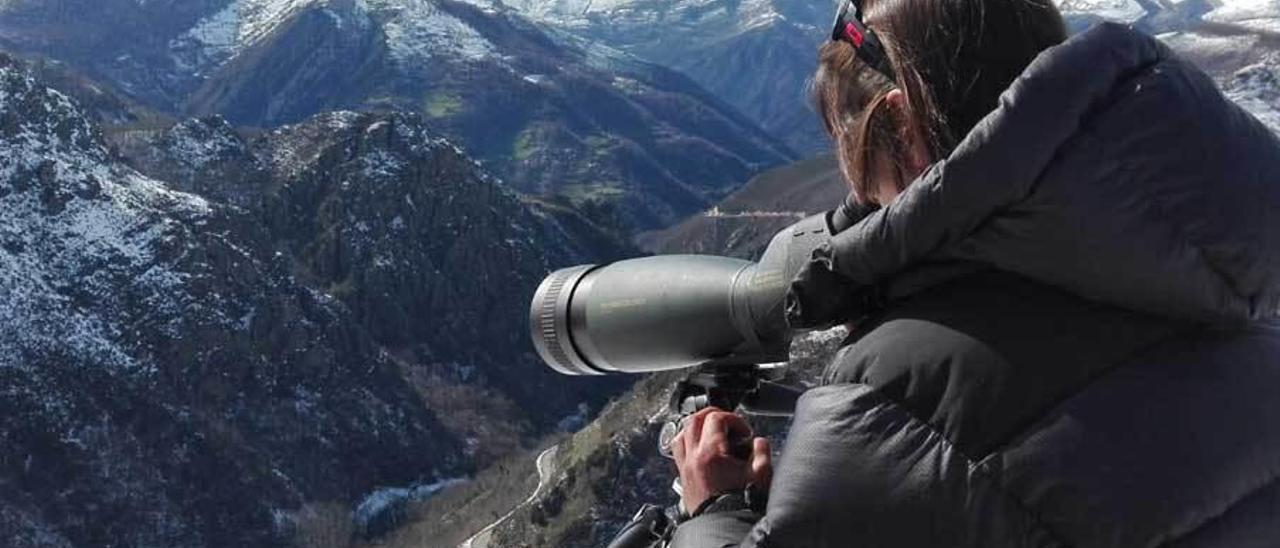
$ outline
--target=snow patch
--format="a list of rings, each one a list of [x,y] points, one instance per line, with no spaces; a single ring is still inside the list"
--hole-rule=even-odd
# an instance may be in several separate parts
[[[589,421],[590,415],[590,407],[585,403],[580,403],[577,407],[576,412],[564,417],[558,422],[556,427],[558,431],[571,433],[579,430],[586,426]]]
[[[0,330],[0,368],[29,366],[29,356],[59,356],[108,367],[152,373],[156,365],[138,360],[131,346],[137,327],[126,324],[130,298],[141,298],[152,328],[171,335],[195,301],[186,291],[187,274],[175,270],[157,255],[158,246],[181,249],[186,226],[174,217],[197,223],[211,212],[209,204],[199,197],[172,191],[160,183],[111,162],[94,130],[67,96],[37,85],[30,76],[12,68],[0,69],[0,117],[10,129],[0,140],[0,296],[0,324],[23,328]]]
[[[363,177],[374,180],[389,180],[397,178],[404,168],[404,162],[393,154],[385,150],[377,149],[362,155],[359,159],[361,173]]]
[[[202,67],[218,65],[233,55],[239,44],[239,2],[233,2],[220,11],[198,22],[196,26],[170,42],[170,49],[177,51],[189,51],[191,56],[189,61],[180,56],[174,56],[180,66],[189,70],[199,71]]]
[[[429,0],[357,0],[358,7],[384,21],[383,26],[392,58],[404,67],[415,66],[442,55],[474,61],[497,57],[495,47],[475,29],[460,19],[446,12]]]
[[[1220,0],[1217,7],[1203,17],[1205,21],[1236,24],[1254,30],[1276,32],[1280,32],[1280,0]]]
[[[357,525],[364,529],[369,529],[371,525],[388,518],[388,514],[403,511],[405,506],[410,503],[424,501],[439,492],[449,487],[469,482],[468,478],[462,477],[442,479],[431,483],[417,484],[406,487],[392,487],[377,489],[362,499],[354,511],[353,518]]]
[[[1274,133],[1280,136],[1280,76],[1277,71],[1279,63],[1270,60],[1246,67],[1237,72],[1224,86],[1225,95],[1255,116]]]
[[[1206,58],[1229,56],[1235,55],[1242,51],[1247,51],[1255,46],[1258,40],[1257,35],[1215,35],[1192,32],[1172,32],[1158,35],[1157,38],[1178,52],[1193,52],[1198,56]]]
[[[193,27],[170,42],[170,49],[175,51],[175,60],[180,67],[199,72],[219,66],[270,35],[279,27],[304,10],[325,4],[327,0],[234,0],[219,11],[202,19]],[[338,30],[343,30],[348,22],[342,14],[326,6],[323,11],[333,19]]]
[[[840,341],[847,337],[849,333],[848,329],[843,326],[838,326],[830,329],[818,331],[813,331],[805,333],[798,338],[797,341],[817,346],[823,346],[835,343]]]
[[[1094,15],[1108,20],[1126,23],[1133,23],[1148,13],[1136,0],[1058,0],[1058,6],[1063,15]]]
[[[198,170],[215,161],[226,157],[241,150],[242,145],[229,126],[207,126],[202,120],[189,120],[174,127],[167,135],[169,152],[183,165],[194,170]]]

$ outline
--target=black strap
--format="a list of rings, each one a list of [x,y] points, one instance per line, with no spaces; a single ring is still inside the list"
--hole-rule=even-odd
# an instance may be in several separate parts
[[[836,271],[833,262],[834,253],[829,241],[814,249],[810,261],[803,266],[792,281],[784,298],[784,311],[789,326],[794,329],[824,329],[860,318],[883,308],[887,300],[886,288],[881,284],[861,285]]]
[[[713,513],[743,510],[749,510],[759,513],[763,513],[767,504],[767,494],[753,484],[749,484],[746,488],[726,491],[709,497],[700,504],[698,508],[686,516],[682,515],[680,521],[686,521],[702,515]]]
[[[672,510],[649,504],[645,504],[636,514],[629,523],[625,526],[608,546],[608,548],[657,548],[663,546],[670,538],[674,530],[675,521],[671,517]]]

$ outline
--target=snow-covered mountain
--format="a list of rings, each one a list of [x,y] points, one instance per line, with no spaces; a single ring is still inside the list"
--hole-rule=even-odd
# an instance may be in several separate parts
[[[17,61],[0,56],[0,323],[0,444],[0,530],[7,546],[256,546],[292,544],[334,528],[369,536],[395,524],[397,503],[429,495],[550,430],[585,403],[598,406],[620,382],[565,383],[535,361],[522,318],[506,311],[524,306],[534,286],[552,268],[609,258],[628,249],[568,207],[519,195],[500,183],[452,144],[430,132],[420,115],[335,112],[255,136],[237,131],[220,118],[189,120],[115,150],[74,99],[49,87]]]
[[[376,27],[381,28],[389,55],[402,70],[411,71],[441,56],[470,61],[482,61],[502,54],[498,47],[465,20],[430,0],[232,0],[215,12],[205,16],[168,43],[179,68],[192,69],[197,74],[208,74],[254,47],[266,42],[291,20],[315,9],[332,21],[338,31],[366,31]]]
[[[264,545],[290,538],[299,512],[309,501],[351,500],[379,485],[434,481],[464,470],[463,443],[442,426],[395,366],[334,299],[297,283],[284,256],[277,255],[229,210],[200,197],[176,191],[113,160],[98,131],[67,96],[46,87],[8,58],[0,60],[0,285],[0,411],[7,419],[0,428],[0,479],[0,530],[9,546],[164,545]]]
[[[543,24],[574,33],[654,62],[680,70],[799,151],[807,153],[823,149],[826,141],[808,105],[804,84],[812,72],[817,44],[826,38],[836,5],[832,0],[607,0],[509,0],[505,3]]]
[[[424,113],[433,130],[452,138],[515,188],[537,194],[570,196],[575,202],[611,205],[635,227],[667,225],[714,202],[760,169],[793,159],[790,149],[680,74],[609,48],[539,28],[504,6],[435,0],[11,0],[0,5],[0,45],[29,54],[56,58],[152,107],[177,116],[219,114],[238,126],[276,127],[331,110],[398,110]]]
[[[134,166],[179,188],[246,209],[245,214],[262,227],[273,248],[291,258],[294,272],[310,285],[344,303],[373,340],[393,353],[423,391],[429,407],[446,404],[454,411],[441,419],[445,426],[468,442],[467,457],[482,466],[525,440],[550,430],[582,404],[600,404],[623,381],[567,383],[537,361],[532,352],[523,315],[509,313],[524,308],[537,283],[554,267],[609,259],[633,252],[621,237],[603,231],[569,207],[515,193],[488,174],[451,143],[431,133],[421,116],[407,113],[359,113],[340,110],[248,138],[217,116],[184,121],[148,140],[121,149]],[[464,401],[445,402],[442,395],[449,390]]]

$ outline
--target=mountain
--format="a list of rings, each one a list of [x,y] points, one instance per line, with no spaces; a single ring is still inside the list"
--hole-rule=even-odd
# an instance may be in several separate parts
[[[109,138],[124,158],[141,171],[157,179],[171,182],[174,187],[218,202],[241,207],[255,207],[271,184],[271,175],[263,160],[255,155],[249,145],[247,132],[233,126],[219,115],[185,120],[158,130],[137,130]]]
[[[174,190],[113,160],[100,133],[67,96],[43,86],[14,60],[0,61],[0,295],[0,412],[10,419],[0,427],[0,480],[7,486],[0,495],[0,528],[11,546],[158,545],[268,545],[290,537],[298,525],[299,512],[313,502],[354,501],[377,486],[431,483],[466,472],[463,442],[447,430],[402,375],[395,362],[370,339],[338,301],[299,283],[255,226],[214,202]]]
[[[723,100],[740,110],[762,127],[805,155],[824,150],[827,141],[809,104],[805,86],[815,67],[817,46],[828,37],[836,4],[828,0],[746,0],[724,1],[698,0],[505,0],[507,4],[539,22],[633,54],[648,61],[679,70]]]
[[[395,356],[433,407],[450,406],[457,412],[441,419],[447,428],[469,443],[468,456],[479,467],[546,432],[584,405],[596,407],[625,383],[621,378],[597,383],[556,376],[534,356],[523,313],[536,286],[549,271],[566,265],[610,260],[635,253],[622,236],[608,231],[572,208],[514,193],[449,142],[432,135],[422,117],[414,114],[337,112],[249,137],[218,116],[190,119],[124,151],[133,165],[184,190],[244,208],[269,237],[273,249],[291,258],[292,271],[305,283],[342,302],[374,340]]]
[[[21,52],[57,59],[157,110],[177,116],[221,114],[236,126],[272,127],[299,122],[324,110],[410,110],[424,114],[433,130],[453,139],[513,187],[536,195],[566,195],[574,201],[613,204],[627,222],[638,228],[662,227],[713,203],[760,169],[793,160],[793,152],[680,74],[575,37],[539,29],[509,9],[444,0],[16,0],[0,4],[0,45]]]
[[[486,465],[558,429],[572,428],[626,384],[626,379],[568,379],[552,374],[533,354],[522,313],[537,283],[553,268],[635,254],[623,237],[567,204],[520,195],[489,174],[415,114],[334,112],[267,132],[239,129],[217,116],[182,121],[167,129],[129,132],[107,137],[73,98],[51,88],[19,60],[1,57],[0,79],[0,295],[0,411],[12,420],[1,425],[0,528],[14,546],[151,545],[281,545],[340,530],[373,537],[396,526],[399,506],[464,481]]]

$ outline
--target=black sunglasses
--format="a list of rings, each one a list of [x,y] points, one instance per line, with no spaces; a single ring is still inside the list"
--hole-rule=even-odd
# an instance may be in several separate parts
[[[846,0],[836,16],[831,36],[831,41],[844,41],[854,46],[859,57],[872,68],[894,81],[894,74],[882,44],[876,36],[862,21],[861,6],[861,0]]]

